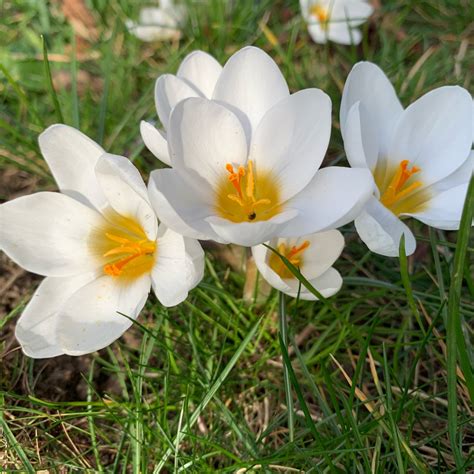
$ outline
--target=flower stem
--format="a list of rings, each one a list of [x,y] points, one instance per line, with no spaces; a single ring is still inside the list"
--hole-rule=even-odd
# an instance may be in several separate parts
[[[287,363],[282,354],[283,365],[284,383],[288,417],[289,441],[294,442],[294,411],[293,400],[291,390],[291,385]],[[279,294],[279,326],[281,337],[280,343],[284,344],[284,348],[288,354],[288,328],[286,311],[285,296],[281,291]]]

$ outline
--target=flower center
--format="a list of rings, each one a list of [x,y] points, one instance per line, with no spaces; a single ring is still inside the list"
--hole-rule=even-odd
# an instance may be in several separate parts
[[[319,4],[317,4],[310,7],[310,15],[316,17],[318,20],[322,29],[327,29],[327,27],[329,19],[329,10]]]
[[[254,172],[253,162],[249,160],[246,166],[239,166],[236,171],[230,163],[226,164],[226,168],[228,175],[223,177],[218,187],[216,194],[216,211],[220,216],[237,223],[267,220],[281,212],[281,206],[279,203],[279,192],[275,180],[268,174],[263,173],[257,178]]]
[[[409,160],[402,160],[398,167],[386,169],[384,166],[378,166],[373,174],[381,195],[380,200],[383,205],[393,212],[397,216],[403,213],[411,213],[419,211],[429,197],[426,190],[419,189],[423,184],[421,180],[415,180],[413,177],[422,170],[416,166],[409,167]]]
[[[277,248],[279,254],[285,257],[296,267],[301,267],[303,260],[303,253],[310,245],[310,241],[306,240],[299,246],[291,246],[291,247],[284,243],[280,243]],[[288,268],[278,255],[272,252],[269,258],[269,264],[270,268],[282,278],[285,279],[295,278],[292,272]]]
[[[156,256],[156,243],[149,240],[139,223],[132,219],[111,212],[106,215],[108,221],[108,225],[93,236],[92,244],[104,262],[103,267],[103,273],[115,278],[119,277],[125,279],[133,279],[150,272],[154,264]]]

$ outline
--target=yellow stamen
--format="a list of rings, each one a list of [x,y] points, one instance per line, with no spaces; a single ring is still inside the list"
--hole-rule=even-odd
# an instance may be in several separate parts
[[[157,244],[149,239],[142,226],[136,219],[120,215],[111,209],[104,212],[105,222],[104,226],[93,231],[88,240],[90,251],[102,261],[103,274],[116,278],[125,283],[150,272],[157,258]]]
[[[108,232],[105,232],[105,235],[110,241],[121,244],[120,245],[109,250],[102,255],[105,257],[123,255],[123,257],[114,262],[104,265],[104,273],[111,276],[119,276],[124,272],[124,268],[139,257],[146,256],[152,256],[154,253],[157,245],[147,239],[135,240],[131,238],[125,237]]]
[[[262,206],[268,206],[272,203],[271,199],[266,198],[256,199],[255,195],[256,189],[256,183],[253,166],[253,163],[250,159],[247,163],[246,167],[239,166],[237,173],[231,164],[226,164],[226,169],[229,174],[228,178],[235,190],[237,194],[227,194],[228,199],[238,204],[243,210],[247,218],[247,220],[252,221],[257,218],[256,208]],[[243,192],[243,181],[245,182],[245,196]]]
[[[279,253],[280,254],[288,259],[290,263],[297,267],[301,267],[303,260],[303,253],[310,245],[310,241],[306,240],[301,245],[288,247],[284,242],[280,243],[277,248]],[[281,277],[285,279],[294,278],[294,276],[277,254],[271,253],[269,260],[269,265],[271,269]]]
[[[421,181],[416,181],[407,186],[406,185],[407,181],[415,174],[419,172],[420,168],[414,166],[410,169],[408,169],[409,160],[403,160],[385,190],[381,196],[380,200],[386,207],[390,208],[396,203],[404,199],[411,194],[422,185]]]
[[[328,9],[324,7],[319,4],[315,4],[317,5],[313,5],[310,9],[310,15],[316,17],[320,23],[323,29],[327,28],[327,24],[329,19],[329,13]]]

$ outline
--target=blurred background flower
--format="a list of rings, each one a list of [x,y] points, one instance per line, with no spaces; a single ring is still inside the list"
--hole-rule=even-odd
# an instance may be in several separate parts
[[[137,22],[127,19],[126,25],[130,33],[143,41],[148,42],[177,39],[181,36],[181,28],[186,20],[187,16],[187,11],[185,5],[177,5],[171,0],[160,0],[158,6],[145,7],[140,10],[139,17]]]

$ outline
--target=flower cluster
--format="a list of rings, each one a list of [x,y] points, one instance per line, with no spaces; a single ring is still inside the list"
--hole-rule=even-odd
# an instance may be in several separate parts
[[[271,285],[283,293],[303,299],[332,296],[341,288],[342,278],[333,265],[343,250],[344,239],[338,228],[355,220],[356,231],[371,250],[385,256],[397,256],[402,235],[405,239],[407,255],[415,252],[415,238],[402,219],[410,216],[439,229],[458,229],[467,187],[473,172],[472,138],[473,110],[471,94],[459,87],[442,87],[426,94],[404,110],[384,73],[373,63],[357,63],[345,83],[339,119],[349,167],[322,166],[331,135],[331,100],[323,91],[313,88],[291,93],[277,65],[264,51],[250,46],[235,53],[223,67],[209,54],[197,50],[186,57],[175,75],[165,74],[156,81],[155,100],[162,131],[146,121],[139,126],[147,148],[169,167],[152,171],[147,189],[137,169],[127,158],[110,154],[80,132],[66,125],[53,125],[39,136],[39,145],[61,192],[42,192],[12,200],[0,206],[0,248],[24,269],[45,276],[17,323],[16,335],[25,353],[38,359],[63,354],[79,355],[101,349],[119,337],[140,313],[151,289],[165,307],[180,304],[203,277],[204,255],[199,239],[250,247],[260,273]],[[297,268],[316,292],[303,287],[286,262]],[[353,1],[350,8],[365,8]]]

